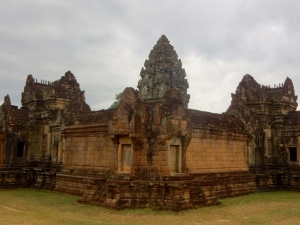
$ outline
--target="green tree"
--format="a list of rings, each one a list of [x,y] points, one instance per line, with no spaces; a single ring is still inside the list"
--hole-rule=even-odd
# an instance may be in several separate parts
[[[116,108],[119,104],[120,99],[122,92],[119,93],[115,95],[115,100],[117,100],[113,102],[113,104],[107,109],[112,109]]]

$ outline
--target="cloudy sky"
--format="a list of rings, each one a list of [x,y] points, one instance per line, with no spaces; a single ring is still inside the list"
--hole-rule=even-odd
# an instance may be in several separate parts
[[[136,87],[141,69],[151,50],[161,35],[165,34],[173,45],[186,71],[190,87],[188,92],[191,96],[189,108],[220,113],[226,111],[231,101],[230,97],[245,74],[250,74],[261,84],[273,86],[284,81],[287,76],[293,80],[296,92],[299,96],[300,88],[300,1],[232,0],[228,1],[202,0],[139,0],[102,1],[98,0],[42,0],[10,1],[2,0],[0,10],[0,104],[6,94],[10,95],[12,104],[20,106],[21,94],[28,74],[32,74],[34,78],[52,81],[59,79],[68,70],[72,71],[86,94],[86,100],[93,110],[108,108],[114,100],[115,94],[123,91],[125,87]]]

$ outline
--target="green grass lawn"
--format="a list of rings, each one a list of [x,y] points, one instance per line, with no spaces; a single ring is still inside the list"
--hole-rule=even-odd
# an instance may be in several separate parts
[[[286,192],[286,191],[262,193],[257,193],[245,196],[222,200],[222,206],[203,207],[177,213],[168,211],[156,211],[149,208],[145,209],[116,211],[94,206],[78,204],[76,201],[79,197],[49,192],[39,191],[35,189],[17,189],[13,190],[0,190],[0,224],[19,224],[29,225],[61,224],[65,225],[70,224],[140,224],[144,225],[149,224],[165,224],[169,225],[174,224],[192,224],[196,225],[211,224],[300,224],[300,192]]]

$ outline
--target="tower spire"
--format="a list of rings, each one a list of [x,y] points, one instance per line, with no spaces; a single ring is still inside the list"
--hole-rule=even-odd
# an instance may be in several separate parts
[[[182,97],[182,101],[187,108],[190,96],[187,94],[187,90],[189,87],[187,80],[185,78],[186,74],[184,69],[182,67],[182,63],[173,47],[166,36],[162,35],[159,39],[156,44],[151,51],[148,58],[145,62],[143,67],[140,73],[141,79],[138,84],[139,96],[142,100],[147,101],[154,101],[162,99],[166,91],[171,88],[176,88],[180,93]]]

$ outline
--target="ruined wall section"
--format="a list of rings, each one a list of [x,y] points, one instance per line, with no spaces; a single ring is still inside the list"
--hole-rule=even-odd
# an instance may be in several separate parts
[[[189,122],[193,124],[192,133],[192,138],[187,149],[187,154],[186,158],[188,170],[190,174],[205,173],[230,172],[236,172],[247,171],[249,170],[248,161],[248,151],[247,147],[248,135],[244,132],[245,126],[241,121],[231,116],[222,115],[204,112],[192,110],[189,110],[190,120]]]
[[[64,134],[65,141],[64,158],[64,166],[66,167],[87,168],[91,168],[101,170],[114,170],[116,166],[117,158],[116,146],[107,137],[108,129],[108,125],[94,125],[92,126],[86,126],[82,127],[78,126],[70,128],[65,129]]]
[[[27,108],[23,108],[19,109],[17,106],[11,105],[10,97],[8,95],[4,97],[4,102],[1,106],[0,111],[0,132],[2,137],[0,141],[0,164],[4,163],[7,164],[12,164],[16,161],[20,161],[25,162],[25,158],[28,154],[28,142],[27,144],[28,134],[26,129],[29,119],[29,111]],[[17,155],[17,148],[18,142],[22,142],[26,143],[23,148]]]
[[[61,139],[57,136],[57,141],[59,141],[57,151],[57,157],[61,157],[63,166],[60,172],[56,172],[56,182],[55,189],[59,191],[78,195],[82,195],[86,187],[85,180],[91,178],[112,174],[116,170],[117,160],[117,145],[111,141],[108,135],[108,125],[112,118],[112,110],[102,110],[99,111],[81,114],[75,117],[75,125],[65,127],[62,131]],[[56,128],[54,126],[52,134],[58,133]]]
[[[75,77],[69,70],[68,72],[58,80],[53,82],[42,80],[40,82],[31,75],[28,75],[22,96],[22,105],[30,110],[29,115],[30,121],[28,124],[28,132],[29,136],[27,141],[30,142],[29,151],[31,160],[39,160],[46,161],[50,164],[53,159],[55,163],[58,159],[62,160],[62,158],[57,155],[61,145],[60,140],[62,140],[61,131],[58,127],[62,128],[62,126],[71,125],[75,123],[74,119],[78,114],[90,112],[90,107],[85,103],[84,91],[81,91],[80,86]]]
[[[64,160],[63,162],[65,167],[85,167],[98,168],[102,167],[107,169],[108,168],[113,168],[116,162],[114,149],[116,149],[114,143],[109,139],[108,134],[108,124],[112,117],[113,110],[100,110],[102,111],[97,111],[78,115],[75,119],[76,125],[65,127],[63,131],[63,149],[64,154],[63,156]]]
[[[247,149],[247,139],[242,135],[233,135],[223,132],[225,134],[219,134],[218,132],[214,132],[214,134],[209,130],[193,130],[193,136],[189,146],[187,150],[187,166],[191,174],[200,173],[207,173],[228,172],[249,171]]]

